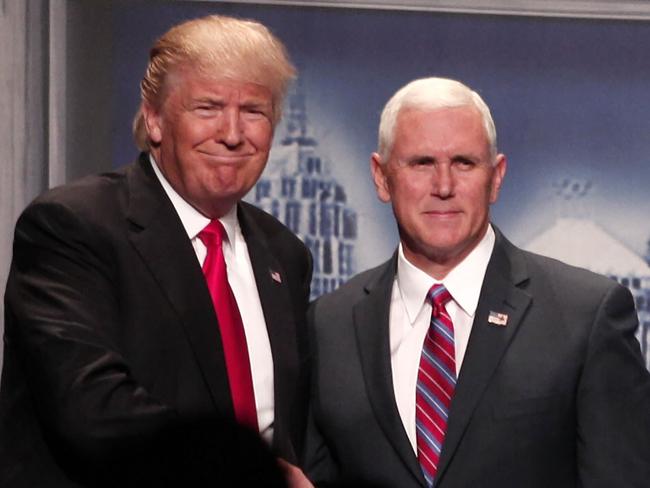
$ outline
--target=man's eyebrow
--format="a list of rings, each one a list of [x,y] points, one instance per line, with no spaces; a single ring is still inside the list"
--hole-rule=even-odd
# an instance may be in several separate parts
[[[435,163],[437,159],[433,156],[425,154],[417,154],[415,155],[410,157],[406,159],[406,162],[411,163]]]
[[[251,99],[249,100],[245,100],[239,105],[242,107],[272,107],[272,102],[261,99]]]
[[[472,153],[460,153],[452,156],[452,161],[464,161],[479,162],[481,159],[481,157]]]
[[[216,105],[224,103],[224,99],[223,98],[218,96],[207,95],[203,96],[204,95],[197,97],[196,97],[191,100],[191,103],[196,104],[200,104],[204,103],[207,104]]]

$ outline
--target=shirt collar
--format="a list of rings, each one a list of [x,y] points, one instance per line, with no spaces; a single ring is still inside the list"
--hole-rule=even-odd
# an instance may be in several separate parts
[[[210,219],[202,214],[177,193],[166,178],[156,163],[153,155],[149,154],[151,164],[155,173],[167,195],[171,201],[177,213],[190,240],[196,238],[200,231],[204,229],[209,223]],[[237,206],[235,204],[225,215],[218,219],[224,227],[229,242],[234,251],[236,241],[235,236],[239,226],[237,218]]]
[[[473,317],[476,310],[485,273],[494,247],[495,235],[491,225],[488,225],[487,232],[479,243],[462,262],[457,265],[442,281],[444,285],[460,308],[468,315]],[[441,283],[408,261],[404,255],[401,242],[398,249],[397,281],[410,323],[413,324],[423,305],[429,289],[436,283]]]

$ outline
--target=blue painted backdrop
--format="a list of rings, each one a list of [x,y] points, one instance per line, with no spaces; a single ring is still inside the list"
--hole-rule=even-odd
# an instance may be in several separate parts
[[[465,15],[398,11],[251,5],[214,2],[138,2],[113,8],[114,48],[113,161],[116,166],[132,160],[136,153],[130,136],[130,122],[138,103],[138,84],[146,64],[148,48],[156,37],[180,20],[213,13],[250,17],[264,22],[285,42],[300,73],[307,114],[322,157],[328,160],[333,177],[345,187],[349,205],[357,211],[358,240],[354,256],[357,271],[382,262],[393,251],[397,237],[390,209],[377,201],[368,171],[369,154],[376,148],[376,129],[382,105],[398,87],[415,78],[433,75],[457,78],[479,91],[491,108],[497,125],[499,149],[508,156],[509,168],[501,198],[493,209],[493,219],[516,244],[524,245],[553,224],[563,203],[554,193],[553,183],[571,178],[591,182],[591,190],[583,200],[581,214],[601,226],[608,234],[642,257],[650,234],[650,200],[647,196],[650,177],[650,62],[646,61],[650,37],[650,24],[643,22]],[[638,270],[639,277],[650,276],[646,266]]]

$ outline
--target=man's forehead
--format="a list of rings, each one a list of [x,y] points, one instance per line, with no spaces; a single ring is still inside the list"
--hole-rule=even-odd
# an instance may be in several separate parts
[[[435,150],[469,153],[478,155],[484,151],[489,151],[489,140],[479,111],[471,105],[465,105],[454,107],[440,107],[432,108],[410,107],[402,109],[398,115],[395,133],[394,149],[402,152],[428,154]]]
[[[441,119],[451,117],[460,113],[467,116],[469,118],[475,118],[478,122],[482,121],[481,113],[475,106],[469,104],[463,105],[447,107],[433,107],[410,105],[404,107],[398,112],[397,122],[399,123],[401,119],[418,118],[423,119],[428,118],[435,119]]]
[[[229,76],[224,76],[219,73],[206,73],[205,71],[195,68],[185,68],[181,70],[176,70],[168,75],[166,82],[168,93],[180,89],[187,95],[192,97],[197,96],[205,96],[210,95],[217,96],[236,93],[238,96],[250,99],[255,99],[261,102],[272,102],[272,93],[270,88],[255,81]]]
[[[482,116],[479,110],[475,107],[471,105],[462,105],[464,106],[430,108],[417,106],[413,107],[406,107],[400,110],[396,122],[399,131],[400,128],[410,130],[417,129],[438,128],[441,130],[447,129],[451,130],[453,129],[467,131],[477,128],[481,128],[487,138]]]

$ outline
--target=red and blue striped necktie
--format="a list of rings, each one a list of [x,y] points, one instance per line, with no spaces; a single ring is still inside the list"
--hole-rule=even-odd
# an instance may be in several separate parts
[[[447,427],[448,414],[456,383],[455,349],[453,324],[444,306],[451,299],[451,295],[442,284],[435,284],[429,292],[428,297],[432,305],[432,313],[430,325],[424,340],[420,362],[416,390],[416,430],[418,458],[428,486],[433,487]]]

